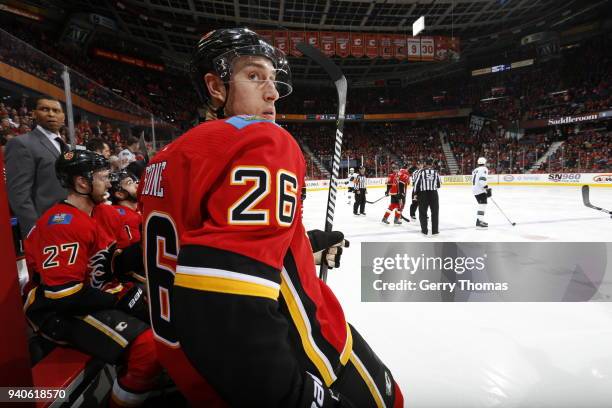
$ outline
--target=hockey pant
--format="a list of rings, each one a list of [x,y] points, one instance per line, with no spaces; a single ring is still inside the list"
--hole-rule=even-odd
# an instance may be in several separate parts
[[[354,214],[363,213],[365,212],[366,196],[366,189],[364,188],[362,189],[356,189],[355,192],[355,201],[353,207],[353,212]]]
[[[388,368],[382,362],[355,328],[349,324],[353,341],[353,348],[349,360],[345,366],[340,369],[337,380],[331,386],[332,390],[339,393],[343,397],[350,401],[353,406],[357,408],[375,407],[400,408],[404,406],[403,396],[401,391]]]
[[[476,199],[478,203],[477,216],[477,220],[482,221],[484,222],[484,218],[486,210],[487,202],[487,193],[485,192],[474,196]]]
[[[404,200],[397,196],[398,195],[395,195],[391,196],[391,202],[388,208],[385,212],[384,217],[386,220],[389,216],[389,215],[395,211],[395,218],[398,219],[402,216],[401,215],[404,205]]]
[[[30,325],[40,335],[60,345],[73,347],[82,352],[110,364],[117,364],[122,366],[113,386],[111,405],[138,405],[145,401],[148,392],[152,389],[161,369],[156,353],[152,332],[148,325],[140,320],[120,310],[112,309],[95,311],[82,316],[57,313],[51,309],[52,302],[45,295],[45,287],[40,286],[30,291],[24,308]]]

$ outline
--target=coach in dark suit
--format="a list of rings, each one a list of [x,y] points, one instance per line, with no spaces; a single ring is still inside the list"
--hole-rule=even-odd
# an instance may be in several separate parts
[[[6,158],[6,172],[9,203],[20,224],[21,233],[24,238],[41,215],[55,203],[66,197],[66,190],[60,185],[55,172],[55,162],[60,153],[68,147],[59,135],[59,130],[64,124],[65,116],[60,102],[52,98],[42,97],[36,101],[36,108],[33,112],[37,125],[35,129],[30,132],[12,139],[7,143],[5,152]]]

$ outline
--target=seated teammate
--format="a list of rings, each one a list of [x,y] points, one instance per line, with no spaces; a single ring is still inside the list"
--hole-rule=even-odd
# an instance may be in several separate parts
[[[55,205],[43,214],[26,240],[25,249],[29,264],[39,276],[39,285],[29,291],[24,308],[26,316],[34,331],[58,344],[68,345],[111,364],[122,364],[124,368],[114,382],[110,406],[137,405],[142,404],[161,370],[156,356],[151,328],[142,319],[147,317],[143,290],[132,285],[112,286],[105,284],[111,274],[112,242],[109,236],[102,231],[91,215],[96,205],[102,202],[109,186],[109,163],[104,157],[86,150],[73,150],[60,155],[56,163],[56,173],[61,182],[69,191],[66,200]]]
[[[115,261],[115,269],[120,270],[125,274],[136,281],[141,283],[145,282],[144,266],[142,262],[142,247],[141,238],[142,216],[137,207],[137,192],[139,184],[138,178],[129,171],[122,170],[111,174],[111,181],[110,198],[114,206],[112,206],[118,215],[127,237],[128,241],[125,245],[117,245],[122,251]]]

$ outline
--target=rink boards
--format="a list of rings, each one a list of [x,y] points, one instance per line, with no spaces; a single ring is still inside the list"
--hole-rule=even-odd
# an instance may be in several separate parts
[[[588,185],[594,187],[612,187],[612,173],[544,173],[540,174],[497,174],[488,176],[488,182],[492,185],[512,185],[535,186],[577,186]],[[443,185],[472,185],[472,175],[447,175],[441,177]],[[324,190],[329,188],[329,180],[306,180],[307,191],[317,191]],[[380,188],[386,186],[386,178],[368,178],[367,183],[369,188]],[[338,179],[338,190],[346,189],[348,185],[348,179]]]

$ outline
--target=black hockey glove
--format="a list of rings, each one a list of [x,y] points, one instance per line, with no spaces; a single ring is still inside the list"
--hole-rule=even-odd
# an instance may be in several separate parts
[[[99,251],[90,258],[88,265],[90,269],[90,286],[101,289],[104,284],[112,280],[113,270],[113,260],[116,250],[116,242],[113,242],[110,246]]]
[[[129,246],[120,251],[117,251],[113,264],[113,271],[119,275],[128,274],[131,272],[135,272],[144,275],[143,253],[141,243],[139,242]]]
[[[486,190],[487,197],[491,197],[492,195],[492,188],[489,187],[485,187],[485,192]]]
[[[354,188],[352,187],[348,187],[348,192],[353,192],[354,190]]]
[[[329,269],[340,266],[340,261],[343,247],[349,247],[349,241],[344,239],[343,233],[338,231],[327,232],[319,230],[313,230],[306,232],[310,241],[314,256],[315,264],[319,265],[324,261]]]
[[[385,193],[385,196],[389,196],[390,188],[392,186],[388,185],[387,186]]]
[[[145,292],[137,285],[128,282],[120,284],[122,288],[120,292],[116,294],[117,299],[116,303],[116,307],[135,317],[136,317],[145,322],[149,320],[147,305],[147,301],[145,297]]]

